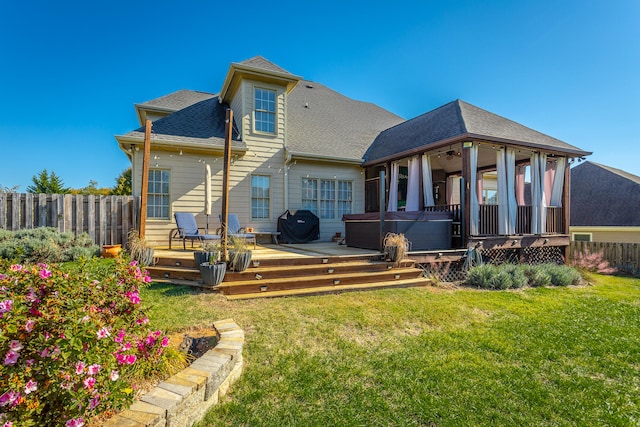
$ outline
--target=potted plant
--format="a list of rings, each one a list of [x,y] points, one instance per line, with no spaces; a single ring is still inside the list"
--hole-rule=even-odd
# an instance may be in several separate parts
[[[230,268],[234,271],[239,272],[246,270],[249,266],[251,261],[252,253],[246,240],[242,237],[230,236],[229,258],[228,263]]]
[[[205,243],[200,246],[200,250],[196,250],[193,254],[196,267],[205,262],[211,262],[212,258],[216,263],[219,259],[220,253],[221,252],[220,243],[217,241],[213,242]]]
[[[203,279],[205,285],[210,286],[216,286],[220,284],[223,280],[226,273],[227,267],[226,262],[218,262],[218,254],[219,253],[215,252],[208,261],[200,263],[198,266]]]
[[[411,242],[401,233],[399,234],[390,232],[385,235],[383,243],[383,251],[385,258],[391,260],[396,266],[405,257],[411,246]]]
[[[149,245],[145,238],[141,238],[137,230],[131,230],[128,234],[127,248],[132,259],[136,260],[142,266],[150,266],[155,264],[154,252],[154,248]]]

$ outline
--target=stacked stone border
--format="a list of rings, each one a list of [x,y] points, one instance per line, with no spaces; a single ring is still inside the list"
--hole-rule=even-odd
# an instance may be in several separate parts
[[[189,426],[201,420],[209,409],[218,403],[221,398],[225,396],[230,386],[240,377],[243,367],[242,351],[244,343],[244,332],[232,318],[213,322],[218,341],[215,347],[196,360],[188,367],[161,383],[143,396],[128,409],[111,418],[104,426],[111,427],[176,427]]]

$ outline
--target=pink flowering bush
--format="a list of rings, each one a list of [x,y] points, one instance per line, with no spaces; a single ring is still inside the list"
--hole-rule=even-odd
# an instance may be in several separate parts
[[[71,273],[62,271],[59,267],[42,264],[33,265],[11,264],[0,260],[0,426],[22,426],[45,425],[81,426],[92,416],[130,404],[134,393],[133,379],[141,372],[149,372],[150,367],[166,365],[166,356],[163,351],[169,342],[163,333],[150,328],[139,297],[139,288],[150,281],[149,276],[134,263],[120,260],[98,275],[86,265]]]
[[[617,273],[617,269],[611,266],[609,262],[606,260],[601,252],[590,252],[588,249],[583,252],[576,252],[571,263],[576,268],[582,270],[601,274],[610,275]]]

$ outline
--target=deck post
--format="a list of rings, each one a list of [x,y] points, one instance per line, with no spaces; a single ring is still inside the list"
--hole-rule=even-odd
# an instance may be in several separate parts
[[[232,126],[233,116],[233,112],[229,107],[226,111],[225,126],[225,139],[223,167],[222,203],[221,224],[222,261],[228,261],[228,223],[229,205],[228,201],[229,195],[229,180],[231,161]]]
[[[563,189],[563,198],[562,202],[563,212],[563,233],[569,235],[569,242],[571,242],[570,227],[570,187],[571,189],[570,180],[571,176],[569,164],[567,160],[564,173],[565,173]],[[569,265],[570,249],[570,245],[564,247],[564,256],[565,264]]]
[[[380,195],[379,200],[380,222],[379,240],[381,249],[382,251],[385,234],[385,213],[386,209],[385,196],[385,171],[381,170],[379,174],[379,183],[380,189],[379,193]]]
[[[471,193],[469,188],[471,175],[470,148],[473,144],[463,143],[462,156],[462,177],[460,185],[461,185],[461,199],[462,207],[461,212],[462,216],[461,223],[462,230],[461,231],[461,236],[463,247],[467,247],[470,237],[471,204],[471,199],[470,197]]]

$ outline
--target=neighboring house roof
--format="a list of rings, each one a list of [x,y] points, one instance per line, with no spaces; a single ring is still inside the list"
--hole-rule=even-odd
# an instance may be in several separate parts
[[[460,100],[455,100],[438,108],[414,118],[381,133],[373,143],[365,155],[365,162],[369,163],[394,157],[404,157],[404,153],[414,150],[426,148],[431,145],[436,146],[440,143],[446,144],[467,138],[485,140],[501,143],[511,143],[535,148],[546,149],[574,154],[581,156],[591,154],[576,147],[549,136]]]
[[[217,95],[209,94],[208,98],[193,104],[157,120],[153,123],[152,132],[154,143],[187,143],[194,147],[211,148],[224,148],[224,139],[226,112],[228,105],[219,103]],[[145,127],[141,127],[117,138],[125,140],[144,140]],[[233,148],[237,150],[246,151],[246,145],[239,138],[236,125],[233,128]]]
[[[303,155],[328,158],[350,159],[359,163],[370,144],[383,130],[401,123],[404,119],[371,103],[351,99],[319,83],[303,80],[288,94],[287,107],[286,145],[288,151],[294,155]]]
[[[640,177],[633,175],[621,170],[589,161],[586,161],[571,169],[571,203],[570,226],[640,226]]]

